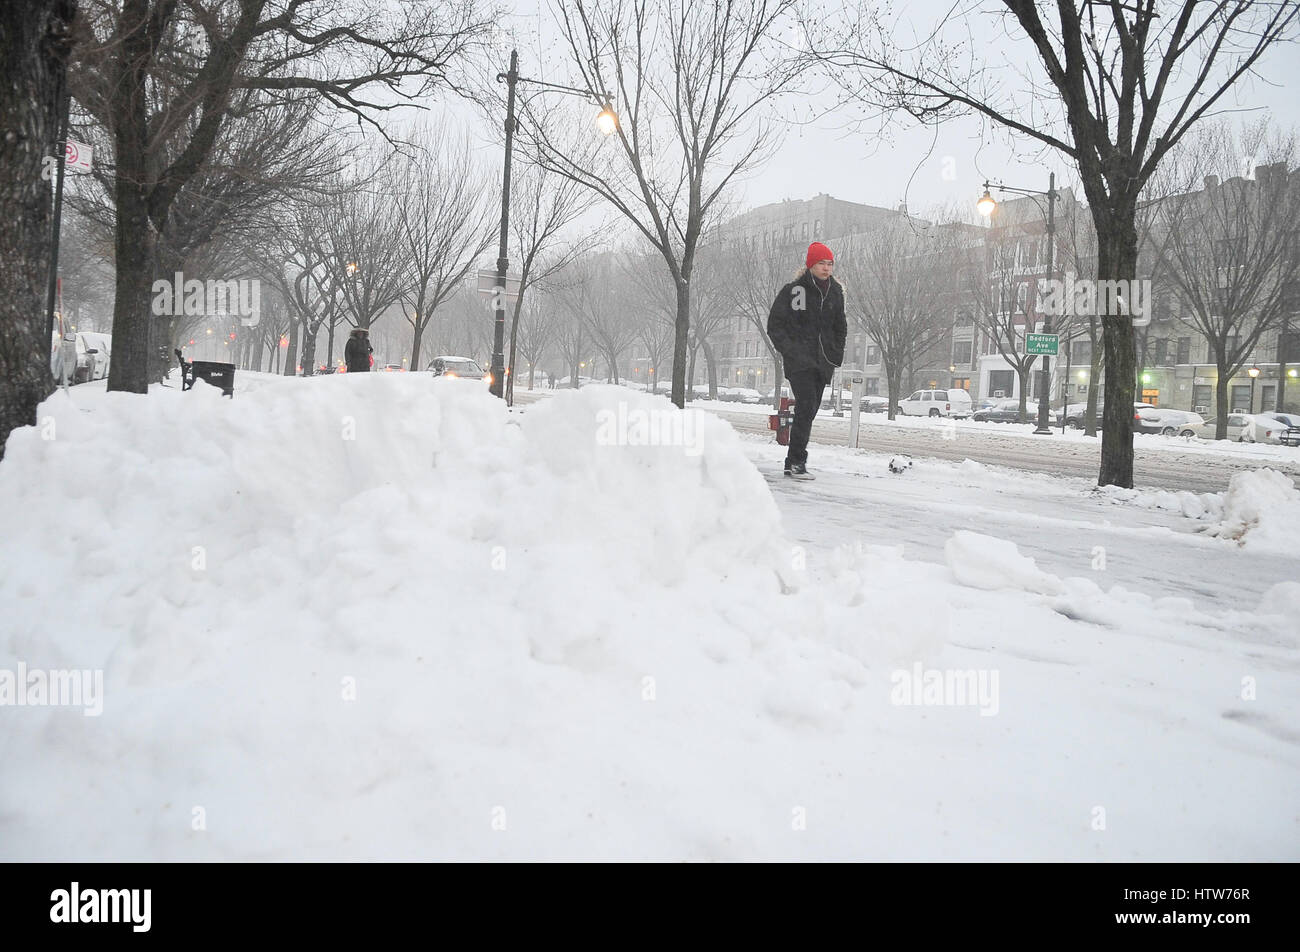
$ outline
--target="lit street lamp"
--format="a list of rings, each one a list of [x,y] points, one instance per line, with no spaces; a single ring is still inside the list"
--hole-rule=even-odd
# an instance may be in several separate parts
[[[518,73],[516,50],[512,50],[509,71],[497,75],[497,81],[506,83],[508,88],[505,129],[505,154],[503,170],[502,205],[496,283],[494,294],[494,325],[490,391],[494,396],[503,397],[505,376],[504,357],[504,336],[508,258],[508,241],[511,165],[515,120],[516,85],[521,82],[543,87],[540,91],[553,90],[591,100],[601,107],[595,123],[604,136],[612,134],[618,129],[618,118],[610,102],[602,100],[590,91],[522,77]]]
[[[1247,371],[1251,381],[1250,398],[1248,413],[1253,414],[1255,405],[1255,393],[1256,379],[1260,373],[1258,366],[1253,366]]]
[[[1037,435],[1051,435],[1051,430],[1048,423],[1050,412],[1050,356],[1042,355],[1038,423],[1033,433]],[[1055,176],[1053,171],[1049,176],[1049,188],[1047,192],[1047,222],[1046,231],[1048,238],[1046,272],[1050,281],[1054,265],[1054,207],[1058,194],[1054,188]],[[977,210],[987,218],[997,209],[997,201],[991,196],[989,183],[985,181],[983,194],[977,202]],[[1037,191],[997,184],[998,189],[1032,197],[1037,205]],[[1051,314],[1043,314],[1043,334],[1051,334]]]

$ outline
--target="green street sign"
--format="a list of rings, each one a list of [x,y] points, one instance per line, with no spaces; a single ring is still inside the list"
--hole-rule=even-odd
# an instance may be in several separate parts
[[[1029,333],[1027,337],[1025,355],[1034,355],[1057,356],[1059,336],[1054,334],[1043,334]]]

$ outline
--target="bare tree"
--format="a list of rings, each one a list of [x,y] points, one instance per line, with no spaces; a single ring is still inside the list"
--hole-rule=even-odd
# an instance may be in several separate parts
[[[535,288],[527,303],[525,315],[519,321],[517,339],[517,353],[528,365],[528,390],[534,390],[536,370],[545,357],[552,343],[554,331],[554,313],[555,303],[552,296],[540,292],[541,288]],[[512,371],[511,376],[512,382],[514,375]]]
[[[555,132],[555,123],[542,122],[526,105],[527,122],[521,130],[541,164],[581,183],[612,205],[659,252],[674,283],[676,301],[672,401],[683,407],[691,314],[691,289],[697,249],[715,203],[737,176],[758,164],[774,141],[772,128],[758,122],[760,108],[796,80],[798,73],[774,62],[774,37],[795,0],[752,0],[748,3],[696,3],[691,0],[568,0],[554,3],[566,57],[580,87],[596,101],[617,106],[618,118],[612,148],[577,152]]]
[[[449,66],[488,31],[494,11],[479,12],[470,0],[408,0],[401,7],[386,1],[346,8],[324,0],[87,0],[73,89],[78,102],[109,135],[112,145],[117,280],[114,321],[115,347],[109,389],[146,392],[150,344],[149,293],[159,240],[165,232],[179,192],[204,164],[229,116],[261,103],[267,95],[284,100],[307,96],[370,122],[376,114],[450,84]],[[379,103],[370,94],[381,86],[395,99]]]
[[[342,293],[343,317],[349,324],[367,329],[405,294],[410,292],[413,275],[403,252],[403,227],[397,195],[400,186],[398,168],[389,156],[375,152],[368,161],[359,162],[354,175],[334,185],[321,209],[321,241],[319,245],[324,267]]]
[[[790,265],[790,257],[785,249],[775,246],[760,248],[757,242],[733,242],[728,248],[728,268],[730,294],[735,307],[757,331],[774,366],[773,408],[779,409],[784,376],[782,356],[772,343],[766,332],[767,321],[778,290],[795,277]]]
[[[51,346],[45,318],[51,217],[49,165],[45,156],[62,153],[59,124],[64,97],[64,80],[71,47],[71,25],[78,12],[75,0],[20,0],[6,4],[0,16],[0,115],[4,116],[5,133],[0,135],[0,199],[6,212],[0,222],[0,423],[0,459],[11,430],[36,423],[36,407],[54,387],[50,366]]]
[[[510,218],[513,243],[520,260],[519,283],[511,320],[507,377],[504,392],[507,403],[512,404],[520,321],[524,300],[529,291],[551,279],[571,263],[597,246],[608,230],[600,225],[564,242],[564,231],[590,210],[595,197],[572,179],[550,173],[542,166],[532,166],[525,171],[512,188],[513,209]]]
[[[399,298],[404,316],[412,328],[411,369],[419,369],[424,333],[436,311],[465,280],[493,240],[495,229],[488,219],[491,201],[487,177],[479,170],[472,157],[467,139],[455,143],[446,136],[426,129],[414,137],[415,155],[406,162],[397,200],[398,221],[407,279]]]
[[[621,256],[611,252],[588,256],[572,263],[566,271],[566,284],[561,292],[561,298],[585,326],[583,338],[605,358],[607,376],[615,383],[619,382],[618,366],[627,349],[636,336],[636,320],[629,315],[619,276],[627,273],[617,259]]]
[[[937,122],[954,113],[975,113],[1020,137],[1061,152],[1076,164],[1098,236],[1097,279],[1131,281],[1137,278],[1139,239],[1136,221],[1142,190],[1169,152],[1244,76],[1255,71],[1268,48],[1294,38],[1300,7],[1298,0],[1249,0],[1087,3],[1004,0],[1013,41],[1022,41],[1035,72],[1011,71],[1012,83],[1005,82],[1006,71],[969,53],[975,11],[949,18],[920,41],[893,39],[894,24],[875,5],[863,6],[856,23],[808,22],[810,53],[848,95],[878,107],[901,110],[922,122]],[[1134,328],[1129,313],[1103,314],[1106,378],[1105,415],[1099,483],[1133,486],[1132,406],[1135,386]],[[1013,56],[1005,42],[988,58]]]
[[[920,360],[950,335],[954,312],[948,306],[954,283],[953,275],[963,256],[977,240],[978,229],[955,222],[937,226],[901,214],[887,219],[870,231],[844,238],[837,263],[837,277],[845,284],[846,318],[864,331],[879,348],[890,397],[888,416],[892,420],[904,390],[904,373],[910,377]]]
[[[1196,168],[1208,155],[1220,173],[1247,171],[1247,176],[1210,177],[1202,189],[1162,200],[1156,212],[1157,228],[1150,237],[1155,255],[1154,279],[1169,282],[1182,305],[1183,320],[1206,338],[1216,369],[1216,439],[1226,439],[1229,382],[1251,358],[1263,334],[1278,329],[1291,304],[1287,293],[1300,268],[1295,252],[1296,223],[1300,218],[1300,175],[1296,174],[1294,137],[1269,136],[1267,125],[1259,124],[1235,137],[1226,126],[1206,127],[1203,134],[1187,141],[1187,153]]]

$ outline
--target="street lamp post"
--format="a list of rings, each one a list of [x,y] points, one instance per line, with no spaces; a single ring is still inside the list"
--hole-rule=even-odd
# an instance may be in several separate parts
[[[1248,410],[1248,414],[1253,414],[1255,405],[1255,394],[1256,380],[1261,372],[1258,366],[1253,366],[1247,371],[1251,381],[1250,390],[1250,396]]]
[[[509,72],[497,74],[497,81],[507,83],[507,113],[504,126],[505,136],[505,153],[503,171],[502,206],[496,280],[493,296],[494,310],[493,350],[490,370],[491,378],[490,391],[494,396],[503,397],[505,377],[504,356],[504,334],[508,261],[508,239],[511,166],[515,120],[516,85],[521,82],[543,87],[541,91],[553,90],[592,100],[602,108],[597,118],[597,126],[604,135],[611,135],[618,127],[617,116],[608,100],[602,101],[589,91],[522,77],[518,73],[517,49],[511,51]]]
[[[1052,431],[1048,423],[1050,412],[1050,356],[1042,355],[1038,423],[1033,433],[1037,435],[1050,435]],[[1049,188],[1046,194],[1047,202],[1047,224],[1046,231],[1048,238],[1046,271],[1047,277],[1051,281],[1054,265],[1054,205],[1058,196],[1054,186],[1056,176],[1053,171],[1049,176]],[[984,193],[977,203],[977,210],[987,218],[996,210],[997,202],[991,195],[989,182],[984,182]],[[997,184],[998,190],[1012,192],[1036,198],[1038,191]],[[1051,314],[1043,314],[1043,334],[1051,334]]]

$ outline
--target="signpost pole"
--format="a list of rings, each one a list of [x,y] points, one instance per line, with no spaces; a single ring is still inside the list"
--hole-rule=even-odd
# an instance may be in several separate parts
[[[1050,435],[1052,431],[1048,422],[1050,411],[1050,357],[1043,355],[1042,360],[1038,422],[1034,435]],[[1054,186],[1055,176],[1053,172],[1049,175],[1047,236],[1047,254],[1046,271],[1049,282],[1052,278],[1054,251],[1054,206],[1056,195]],[[1043,330],[1044,335],[1050,335],[1052,330],[1051,314],[1045,312]]]
[[[855,448],[858,447],[859,428],[862,393],[864,386],[864,374],[860,372],[853,372],[851,376],[851,405],[849,429],[849,445]]]
[[[54,330],[54,317],[57,281],[62,199],[66,159],[66,144],[70,99],[70,91],[65,77],[61,82],[59,97],[59,113],[56,122],[56,138],[54,148],[58,158],[54,195],[50,259],[47,290],[47,322],[46,341],[52,341]]]

